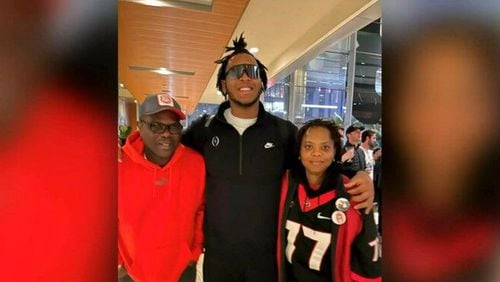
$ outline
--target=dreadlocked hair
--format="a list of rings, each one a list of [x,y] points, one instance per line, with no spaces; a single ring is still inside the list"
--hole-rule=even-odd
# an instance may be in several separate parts
[[[226,77],[226,70],[229,60],[235,55],[244,53],[249,55],[253,57],[256,61],[258,66],[259,71],[259,75],[262,82],[262,91],[265,91],[267,88],[267,80],[268,82],[267,74],[267,70],[266,66],[261,63],[257,58],[246,49],[247,45],[243,33],[241,35],[233,40],[233,46],[225,46],[225,53],[230,52],[230,53],[220,59],[216,60],[215,63],[220,64],[217,77],[217,81],[216,86],[218,90],[222,92],[225,98],[227,94],[223,91],[222,82]]]

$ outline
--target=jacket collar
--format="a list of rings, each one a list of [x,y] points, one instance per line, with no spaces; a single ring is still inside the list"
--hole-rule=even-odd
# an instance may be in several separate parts
[[[215,117],[221,121],[227,123],[227,121],[224,116],[224,111],[229,108],[230,108],[230,104],[229,101],[225,101],[220,104],[217,112],[215,116]],[[259,109],[256,124],[261,123],[265,118],[267,114],[267,113],[262,103],[259,100]]]

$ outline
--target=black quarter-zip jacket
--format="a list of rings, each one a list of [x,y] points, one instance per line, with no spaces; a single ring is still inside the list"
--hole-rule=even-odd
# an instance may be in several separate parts
[[[264,110],[263,104],[259,103],[259,111],[256,123],[247,128],[241,136],[234,127],[227,123],[223,113],[230,106],[227,101],[220,105],[217,113],[207,127],[206,122],[208,116],[204,116],[196,121],[184,132],[182,142],[202,153],[205,159],[207,171],[205,229],[205,245],[208,256],[248,263],[257,260],[262,256],[275,255],[278,220],[278,212],[281,182],[285,170],[289,168],[297,158],[296,134],[297,128],[290,122],[272,115]]]

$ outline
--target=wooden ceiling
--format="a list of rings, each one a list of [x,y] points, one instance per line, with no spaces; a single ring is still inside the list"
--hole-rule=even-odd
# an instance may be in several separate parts
[[[224,54],[224,46],[243,31],[250,47],[258,47],[260,50],[257,56],[269,69],[270,83],[293,70],[302,66],[327,48],[334,42],[361,28],[380,17],[380,0],[212,0],[212,9],[207,11],[174,7],[154,7],[133,3],[132,1],[143,2],[147,0],[120,0],[118,5],[119,51],[119,79],[127,90],[141,103],[145,94],[167,92],[174,96],[188,114],[192,113],[198,102],[211,103],[220,103],[223,99],[216,91],[215,82],[217,65],[213,62]],[[159,68],[163,67],[178,71],[194,72],[194,76],[180,75],[167,76],[145,71],[130,70],[129,66],[135,66]],[[210,0],[182,0],[189,2],[206,2]],[[164,2],[179,2],[180,0],[160,0]]]
[[[119,36],[118,45],[118,78],[140,103],[146,94],[166,92],[174,96],[188,113],[193,111],[209,80],[216,67],[214,60],[220,57],[224,51],[224,47],[230,39],[247,5],[249,0],[213,0],[211,11],[206,11],[186,8],[166,7],[153,7],[125,1],[118,1],[118,32]],[[136,66],[158,68],[165,68],[175,71],[194,72],[194,75],[163,75],[147,71],[131,70],[129,66]]]

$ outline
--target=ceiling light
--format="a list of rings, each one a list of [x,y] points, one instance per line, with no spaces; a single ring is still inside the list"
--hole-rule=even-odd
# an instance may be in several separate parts
[[[129,2],[133,2],[144,5],[158,7],[166,7],[170,6],[166,3],[162,1],[158,0],[134,0],[136,1],[131,1]]]
[[[143,5],[155,7],[162,7],[181,8],[198,10],[207,11],[212,11],[212,0],[121,0],[127,2],[131,2]]]
[[[249,52],[253,54],[256,54],[259,50],[259,48],[255,47],[253,47],[249,49]]]
[[[164,67],[157,68],[141,66],[129,66],[130,71],[131,70],[146,71],[152,72],[163,75],[183,75],[192,76],[196,73],[195,72],[189,71],[171,70]]]
[[[156,70],[153,70],[151,71],[162,75],[169,75],[174,74],[169,70],[168,69],[161,67],[163,68],[160,68]]]

